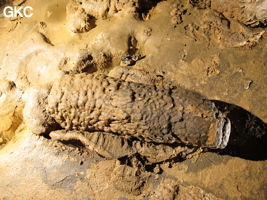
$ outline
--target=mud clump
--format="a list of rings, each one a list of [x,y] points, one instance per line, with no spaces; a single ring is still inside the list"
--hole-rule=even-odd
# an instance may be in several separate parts
[[[114,175],[112,181],[113,183],[115,188],[124,192],[137,196],[141,194],[145,188],[146,184],[148,183],[148,179],[150,174],[146,171],[144,167],[140,161],[134,157],[129,160],[130,163],[126,164],[121,164],[120,161],[117,161],[113,172],[115,176]]]
[[[171,21],[174,26],[175,27],[180,24],[184,22],[183,21],[182,17],[187,11],[187,9],[183,7],[185,6],[181,4],[173,4],[172,7],[173,7],[170,13],[170,14],[172,17]]]
[[[95,27],[94,20],[94,18],[88,14],[87,14],[83,8],[79,6],[81,4],[78,4],[73,1],[72,1],[67,5],[66,10],[66,17],[67,25],[70,31],[74,33],[82,33],[87,32],[93,28]]]
[[[151,85],[167,85],[164,80],[164,77],[161,75],[150,73],[145,70],[141,69],[137,69],[130,67],[126,66],[122,67],[123,66],[117,66],[109,72],[108,76],[116,78],[124,81],[131,82],[141,83]]]
[[[153,193],[149,199],[162,200],[170,200],[177,199],[179,191],[179,186],[177,182],[173,180],[169,179],[164,179],[166,180],[162,180],[162,181],[158,186],[157,188]]]
[[[211,0],[190,0],[189,2],[195,7],[199,8],[200,9],[205,9],[210,8],[211,4]]]

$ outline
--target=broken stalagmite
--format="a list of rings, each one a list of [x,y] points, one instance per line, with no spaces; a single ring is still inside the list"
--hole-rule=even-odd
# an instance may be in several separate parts
[[[230,133],[230,121],[217,109],[213,103],[197,93],[185,89],[181,87],[175,87],[171,88],[163,86],[156,86],[123,81],[118,79],[99,74],[77,74],[75,75],[65,75],[58,79],[51,85],[38,86],[31,88],[28,94],[30,101],[27,100],[24,111],[24,117],[27,124],[33,133],[38,134],[42,134],[59,129],[85,131],[93,132],[98,131],[125,136],[127,138],[136,138],[142,141],[162,144],[182,143],[189,145],[212,148],[224,148],[227,144]]]

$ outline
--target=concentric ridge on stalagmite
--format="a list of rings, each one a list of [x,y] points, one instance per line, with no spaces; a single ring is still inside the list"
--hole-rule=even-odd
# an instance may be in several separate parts
[[[44,99],[42,104],[27,102],[25,107],[24,114],[25,120],[30,129],[36,134],[43,134],[56,129],[87,131],[100,131],[136,138],[142,141],[157,143],[182,143],[189,145],[213,148],[224,148],[227,144],[230,133],[230,121],[215,107],[213,103],[199,94],[180,87],[169,88],[169,87],[149,85],[124,81],[101,74],[78,74],[74,75],[65,75],[54,82],[52,86],[43,87],[42,93],[37,89],[31,92],[32,101],[40,102],[40,99]],[[47,120],[36,120],[43,118]]]

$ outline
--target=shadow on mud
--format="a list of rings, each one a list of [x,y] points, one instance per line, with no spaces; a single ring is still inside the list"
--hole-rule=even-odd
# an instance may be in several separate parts
[[[220,154],[225,155],[229,155],[246,159],[253,160],[267,160],[267,125],[261,120],[257,117],[242,108],[235,105],[219,101],[213,101],[219,110],[225,112],[227,116],[231,121],[231,133],[230,137],[229,142],[226,148],[218,152],[218,150],[213,150]]]

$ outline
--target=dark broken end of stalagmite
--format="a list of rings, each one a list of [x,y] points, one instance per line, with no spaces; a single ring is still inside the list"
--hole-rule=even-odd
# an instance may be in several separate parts
[[[207,143],[206,143],[208,148],[217,149],[223,149],[227,146],[229,139],[231,131],[231,123],[229,119],[225,117],[220,117],[222,118],[219,118],[214,128],[214,130],[212,126],[211,125],[211,129]]]
[[[38,134],[44,134],[54,130],[63,129],[67,131],[92,132],[102,132],[108,134],[118,135],[127,138],[134,138],[147,143],[160,144],[173,144],[182,143],[186,145],[210,148],[213,149],[221,149],[226,147],[230,134],[230,121],[217,109],[213,103],[197,93],[178,87],[171,88],[162,86],[156,86],[124,81],[106,76],[101,74],[87,74],[83,74],[69,75],[65,75],[57,80],[51,86],[37,86],[37,88],[30,90],[28,95],[31,100],[26,102],[24,113],[24,117],[27,124],[33,133]]]

